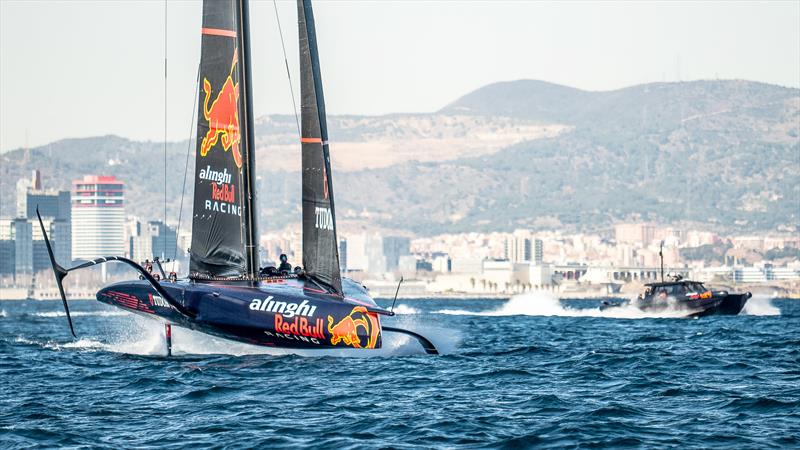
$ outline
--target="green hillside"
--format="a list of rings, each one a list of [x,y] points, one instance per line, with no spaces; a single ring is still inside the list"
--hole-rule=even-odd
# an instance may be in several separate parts
[[[800,90],[744,81],[707,81],[647,84],[608,92],[588,92],[535,80],[492,84],[467,95],[436,113],[457,116],[503,116],[570,125],[572,130],[552,138],[520,143],[492,155],[425,163],[410,161],[386,168],[334,173],[338,212],[343,221],[366,211],[375,214],[377,224],[429,234],[447,231],[508,230],[518,227],[585,229],[607,228],[614,221],[642,218],[663,223],[688,223],[721,229],[764,230],[797,225],[800,214]],[[163,216],[163,144],[131,141],[111,136],[64,140],[26,152],[18,150],[0,155],[0,214],[8,215],[14,204],[14,182],[35,166],[43,171],[47,186],[68,188],[71,180],[85,173],[114,174],[126,181],[129,212],[149,219]],[[299,221],[300,174],[258,167],[263,231]],[[169,144],[167,169],[171,219],[177,218],[186,149],[186,142]],[[360,133],[381,134],[388,117],[383,116],[378,127],[367,117],[359,117],[360,128],[347,128],[348,140]],[[256,130],[263,134],[278,126],[282,133],[294,126],[292,117],[278,116]],[[342,138],[345,131],[332,128],[332,141]],[[191,189],[194,158],[190,159],[189,185]]]

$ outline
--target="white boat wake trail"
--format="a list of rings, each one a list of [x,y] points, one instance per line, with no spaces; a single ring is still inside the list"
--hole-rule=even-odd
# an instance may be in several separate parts
[[[552,316],[575,317],[598,317],[628,319],[661,318],[679,318],[686,317],[687,311],[676,306],[654,311],[644,311],[632,305],[609,308],[602,311],[598,308],[575,308],[563,305],[554,295],[546,293],[532,293],[512,296],[508,301],[498,308],[489,310],[477,311],[446,309],[434,312],[441,314],[483,316]],[[765,303],[758,303],[750,308],[751,299],[746,306],[744,313],[751,315],[771,315],[780,314],[779,309],[771,305],[767,298]]]

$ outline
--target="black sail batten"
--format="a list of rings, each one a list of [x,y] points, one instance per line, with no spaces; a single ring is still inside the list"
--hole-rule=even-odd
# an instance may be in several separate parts
[[[298,13],[300,48],[302,129],[301,134],[302,156],[302,199],[303,221],[303,266],[308,275],[332,289],[337,294],[342,295],[342,290],[335,216],[334,200],[325,108],[314,23],[313,12],[310,0],[298,0]]]
[[[257,253],[252,245],[256,231],[254,205],[252,138],[252,102],[248,100],[251,86],[248,79],[249,43],[246,35],[247,5],[240,0],[215,0],[203,2],[202,36],[198,119],[190,271],[193,278],[248,277],[257,272]]]

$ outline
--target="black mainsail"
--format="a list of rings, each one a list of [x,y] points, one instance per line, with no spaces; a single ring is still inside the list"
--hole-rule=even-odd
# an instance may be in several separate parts
[[[252,103],[250,89],[248,18],[247,2],[239,0],[203,1],[202,35],[198,125],[190,272],[192,278],[253,278],[258,272],[256,211],[251,206],[255,204],[252,114]]]
[[[342,286],[338,250],[328,137],[325,108],[312,6],[310,0],[297,0],[298,12],[300,51],[302,129],[301,133],[302,157],[303,266],[309,277],[328,286],[337,294],[342,295]]]

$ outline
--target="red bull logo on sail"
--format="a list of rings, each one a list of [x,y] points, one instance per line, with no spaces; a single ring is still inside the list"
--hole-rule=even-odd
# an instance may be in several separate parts
[[[237,168],[242,168],[242,157],[240,149],[241,138],[240,133],[238,112],[239,92],[239,83],[233,83],[233,74],[238,61],[238,51],[234,49],[231,68],[228,76],[209,107],[209,103],[213,88],[206,77],[203,81],[203,90],[205,94],[203,109],[203,114],[209,128],[201,143],[200,153],[203,158],[220,141],[224,151],[231,151]]]

